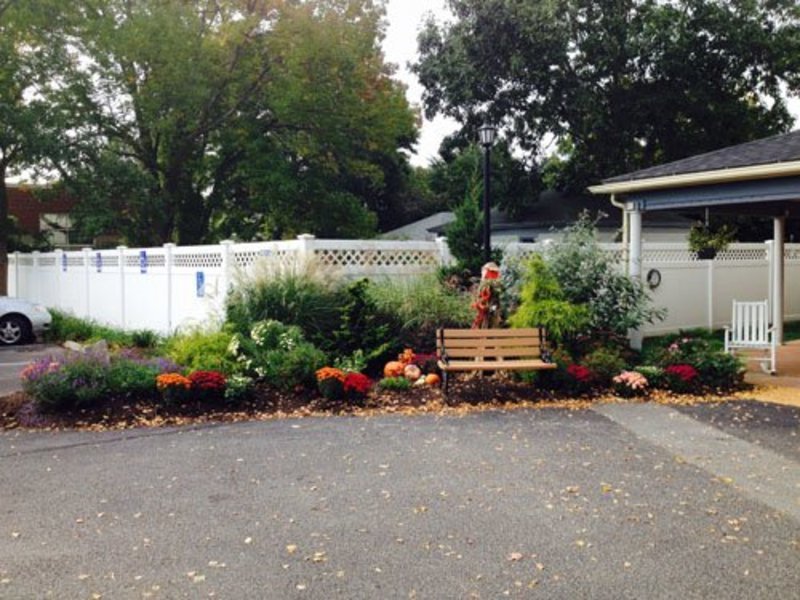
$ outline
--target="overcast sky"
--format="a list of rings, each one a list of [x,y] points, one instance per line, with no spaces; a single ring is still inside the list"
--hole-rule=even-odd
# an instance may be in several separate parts
[[[408,64],[416,59],[416,36],[427,14],[432,14],[440,19],[448,14],[445,8],[445,0],[389,0],[387,6],[387,16],[388,24],[387,33],[383,46],[387,61],[398,65],[398,78],[408,85],[408,99],[413,104],[420,105],[422,89],[415,77],[408,71]],[[427,165],[430,159],[438,155],[439,145],[444,136],[456,129],[455,121],[438,117],[433,121],[424,120],[417,148],[417,154],[411,159],[412,165]]]

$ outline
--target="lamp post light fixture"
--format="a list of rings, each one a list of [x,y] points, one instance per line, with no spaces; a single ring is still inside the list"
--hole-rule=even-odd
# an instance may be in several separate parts
[[[480,143],[484,149],[483,177],[484,175],[483,196],[484,222],[483,225],[483,241],[484,263],[491,262],[491,233],[490,210],[490,158],[491,148],[494,143],[496,137],[497,129],[493,126],[489,124],[485,124],[478,130]]]

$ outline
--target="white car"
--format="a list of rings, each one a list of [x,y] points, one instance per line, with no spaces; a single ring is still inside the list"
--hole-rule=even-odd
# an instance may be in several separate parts
[[[35,336],[40,336],[50,327],[52,318],[47,308],[23,299],[2,296],[0,300],[0,345],[13,345],[31,340]]]

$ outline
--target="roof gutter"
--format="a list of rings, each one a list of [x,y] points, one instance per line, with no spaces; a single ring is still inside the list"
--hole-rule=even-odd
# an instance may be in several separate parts
[[[689,173],[607,183],[588,187],[589,191],[594,194],[617,194],[662,189],[726,183],[746,180],[776,178],[800,175],[800,161],[792,161],[762,165],[758,165],[693,173]]]

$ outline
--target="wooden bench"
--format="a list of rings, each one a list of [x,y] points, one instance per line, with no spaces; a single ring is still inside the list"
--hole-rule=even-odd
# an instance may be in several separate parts
[[[769,313],[767,300],[761,301],[745,302],[733,300],[732,324],[725,327],[725,352],[734,354],[736,350],[763,350],[767,352],[761,357],[748,357],[748,360],[756,360],[760,362],[762,369],[771,374],[776,374],[776,341],[773,327],[769,326],[768,314]]]
[[[438,365],[443,375],[444,393],[447,394],[448,380],[448,373],[459,371],[486,371],[509,370],[525,371],[555,369],[556,365],[551,362],[545,344],[545,331],[540,328],[522,328],[518,329],[437,329],[437,343]]]

